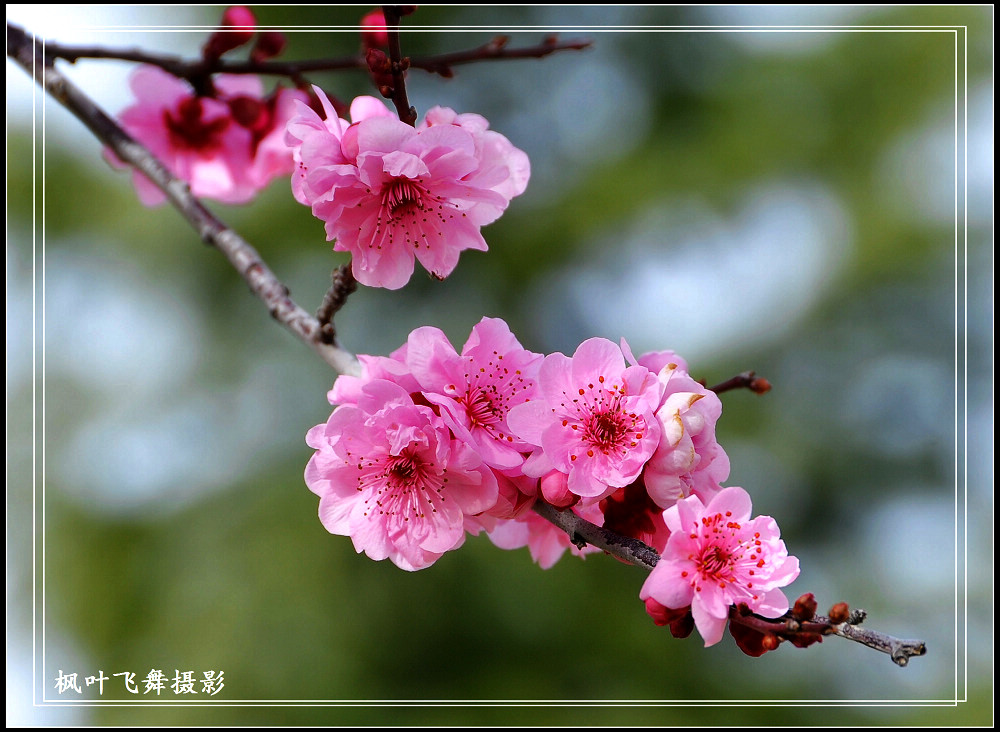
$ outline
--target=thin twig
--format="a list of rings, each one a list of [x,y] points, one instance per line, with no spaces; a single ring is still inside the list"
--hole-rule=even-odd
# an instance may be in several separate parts
[[[417,68],[449,78],[452,76],[451,66],[487,60],[501,60],[535,58],[540,58],[562,50],[584,50],[592,46],[592,42],[583,40],[571,41],[559,41],[555,35],[547,36],[542,43],[535,46],[511,49],[507,47],[509,36],[499,35],[483,45],[473,49],[425,57],[410,57],[409,68]]]
[[[289,295],[288,289],[269,268],[254,248],[207,210],[190,192],[188,185],[175,177],[144,147],[131,138],[121,127],[53,67],[44,64],[40,53],[36,55],[36,42],[22,30],[7,24],[7,55],[26,70],[44,89],[90,129],[97,138],[110,147],[119,158],[133,166],[153,182],[197,232],[205,243],[213,246],[223,253],[248,284],[252,292],[266,304],[272,316],[290,330],[340,373],[358,374],[361,367],[354,356],[334,343],[326,343],[321,340],[319,322],[295,303]]]
[[[771,383],[766,379],[761,377],[757,377],[754,371],[746,371],[708,389],[718,394],[731,390],[741,388],[746,388],[758,394],[764,394],[771,390]]]
[[[905,666],[911,657],[926,654],[926,645],[922,640],[902,640],[879,632],[857,627],[864,618],[864,613],[856,613],[846,622],[834,623],[824,616],[816,616],[808,622],[800,622],[787,614],[774,620],[751,614],[743,615],[734,606],[730,611],[730,620],[752,628],[762,633],[771,633],[783,638],[791,638],[797,635],[833,635],[857,642],[885,653],[899,666]],[[542,501],[537,501],[533,507],[534,511],[563,531],[579,546],[590,544],[628,563],[650,570],[654,569],[661,556],[645,543],[593,524],[569,510],[560,510]]]
[[[391,99],[396,109],[400,120],[411,126],[415,126],[417,118],[417,110],[410,105],[405,88],[405,72],[409,65],[409,59],[402,57],[399,36],[399,21],[402,14],[398,6],[384,5],[382,9],[389,41],[389,53],[393,83],[391,91]]]
[[[343,306],[350,295],[357,290],[357,281],[354,276],[351,263],[347,263],[334,270],[331,278],[332,283],[316,313],[316,317],[321,329],[320,338],[327,343],[335,343],[336,333],[332,320],[334,316]]]
[[[537,501],[533,506],[534,511],[566,533],[575,544],[590,544],[628,563],[651,570],[659,559],[658,553],[646,544],[636,539],[622,535],[587,521],[570,510],[560,510],[543,501]]]
[[[289,61],[269,60],[265,61],[235,60],[222,58],[189,60],[167,54],[154,53],[138,49],[109,49],[97,46],[77,46],[48,41],[45,51],[47,59],[61,58],[71,63],[83,58],[120,60],[157,66],[179,78],[190,79],[216,73],[285,76],[294,80],[309,72],[356,70],[368,70],[368,64],[364,56],[357,54],[317,59]],[[498,36],[488,42],[474,49],[409,59],[409,67],[450,78],[453,66],[485,61],[541,58],[563,50],[585,50],[593,44],[588,40],[560,41],[549,35],[540,44],[519,48],[507,48],[508,36]]]

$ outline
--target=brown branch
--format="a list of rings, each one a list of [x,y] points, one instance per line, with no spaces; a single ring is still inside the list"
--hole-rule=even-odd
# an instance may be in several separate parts
[[[399,36],[399,22],[403,12],[400,6],[384,5],[382,9],[389,41],[389,56],[391,63],[391,73],[393,81],[389,96],[395,106],[400,120],[411,126],[415,126],[417,118],[417,110],[410,105],[405,88],[405,72],[409,65],[409,59],[402,57]]]
[[[553,53],[564,50],[583,50],[592,47],[592,41],[559,41],[555,35],[547,36],[540,45],[514,49],[506,48],[510,36],[498,35],[482,46],[469,50],[417,58],[410,58],[409,68],[417,68],[449,78],[453,75],[452,66],[487,60],[501,60],[535,58],[541,58]]]
[[[278,61],[228,60],[224,58],[189,60],[176,56],[149,52],[139,49],[109,49],[97,46],[77,46],[48,42],[45,49],[46,64],[57,58],[72,63],[85,58],[129,61],[157,66],[179,78],[192,80],[216,73],[281,76],[300,81],[304,73],[312,72],[352,70],[368,70],[368,63],[364,56],[358,54],[335,57],[293,61]],[[454,74],[450,67],[483,61],[541,58],[562,50],[582,50],[591,47],[592,41],[560,41],[554,36],[548,36],[540,44],[519,48],[507,48],[509,37],[501,35],[478,47],[462,51],[408,59],[408,68],[414,68],[449,78]]]
[[[767,379],[756,376],[754,371],[746,371],[708,389],[718,394],[731,390],[741,388],[746,388],[758,394],[764,394],[771,390],[771,384]]]
[[[598,526],[582,518],[570,510],[560,510],[543,501],[537,501],[533,506],[534,511],[569,535],[571,541],[579,547],[590,544],[626,562],[650,570],[655,566],[660,557],[656,551],[641,541]]]
[[[749,627],[761,633],[770,634],[788,640],[806,636],[837,636],[860,643],[874,649],[887,654],[893,662],[902,667],[907,665],[911,657],[926,655],[926,644],[919,640],[899,639],[880,632],[858,627],[866,618],[866,613],[861,610],[855,612],[848,620],[838,623],[827,617],[817,615],[805,622],[796,620],[789,612],[778,618],[768,619],[757,615],[741,613],[736,607],[730,607],[729,621]]]
[[[906,666],[910,657],[925,655],[926,643],[918,640],[902,640],[879,632],[857,627],[865,618],[864,611],[857,611],[844,621],[838,623],[822,616],[812,616],[808,622],[797,619],[790,613],[774,620],[740,611],[737,607],[730,607],[729,620],[744,625],[764,634],[771,634],[784,639],[802,638],[808,641],[809,636],[838,636],[886,653],[898,666]],[[537,501],[533,507],[534,511],[566,533],[577,547],[590,544],[625,562],[650,570],[654,569],[661,556],[645,543],[593,524],[568,509],[560,510],[542,501]]]
[[[319,322],[291,300],[288,289],[269,268],[254,248],[212,214],[190,192],[188,185],[175,177],[144,147],[131,138],[121,127],[53,67],[45,64],[35,40],[18,27],[7,25],[7,55],[33,76],[36,82],[75,116],[102,142],[110,147],[119,158],[133,166],[152,181],[199,234],[203,241],[221,251],[249,285],[251,291],[266,304],[272,316],[290,330],[340,373],[358,374],[360,366],[354,356],[334,343],[322,342]]]
[[[321,329],[320,338],[326,343],[335,343],[336,332],[332,322],[333,317],[343,306],[350,295],[357,290],[357,282],[353,274],[351,262],[337,268],[332,275],[332,283],[316,313],[316,317]]]

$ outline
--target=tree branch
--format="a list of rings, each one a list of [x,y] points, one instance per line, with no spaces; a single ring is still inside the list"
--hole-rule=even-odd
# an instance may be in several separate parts
[[[771,383],[766,379],[761,377],[757,377],[754,371],[746,371],[708,389],[718,394],[731,390],[741,388],[746,388],[758,394],[764,394],[771,390]]]
[[[644,543],[636,539],[622,535],[587,521],[570,510],[560,510],[543,501],[537,501],[533,506],[534,511],[569,535],[571,541],[579,547],[590,544],[628,563],[650,570],[655,566],[660,557],[656,551]]]
[[[415,126],[417,118],[417,110],[409,104],[405,86],[405,72],[409,65],[409,58],[402,58],[399,35],[399,22],[402,14],[400,6],[384,5],[382,9],[389,41],[389,55],[391,62],[391,73],[393,81],[390,97],[396,109],[400,120],[411,126]]]
[[[866,617],[865,611],[855,611],[847,621],[837,623],[823,616],[815,616],[808,622],[799,621],[789,613],[775,619],[742,613],[737,607],[730,607],[729,620],[744,625],[764,634],[770,634],[790,640],[815,636],[833,635],[857,642],[887,654],[898,666],[906,666],[910,657],[925,655],[926,643],[918,640],[903,640],[875,631],[858,627]],[[645,543],[593,524],[568,509],[560,510],[543,501],[538,501],[532,506],[535,512],[566,533],[577,547],[590,544],[625,562],[650,570],[654,569],[661,556]]]
[[[316,313],[316,317],[321,328],[320,338],[327,343],[335,343],[335,331],[332,321],[333,317],[343,306],[348,298],[357,288],[357,282],[353,274],[351,263],[346,263],[332,272],[332,283]]]
[[[181,57],[148,52],[140,49],[108,49],[96,46],[77,46],[48,42],[45,48],[47,64],[58,57],[72,63],[84,58],[120,60],[157,66],[178,78],[191,79],[214,73],[271,75],[299,79],[307,72],[352,70],[368,70],[368,64],[363,55],[353,55],[294,61],[266,61],[211,59],[186,60]],[[589,41],[560,41],[554,36],[548,36],[540,44],[515,49],[508,48],[509,37],[501,35],[482,45],[468,50],[409,59],[409,67],[452,78],[452,66],[484,61],[541,58],[562,50],[585,50],[593,44]]]
[[[506,48],[510,38],[505,35],[498,35],[482,46],[469,50],[424,57],[410,58],[409,68],[417,68],[449,78],[453,77],[452,66],[487,60],[500,60],[534,58],[541,58],[560,50],[584,50],[591,47],[592,41],[559,41],[555,35],[547,36],[540,45],[514,49]]]
[[[37,83],[81,121],[101,141],[110,147],[120,159],[133,166],[151,180],[198,233],[204,242],[220,250],[248,284],[252,292],[266,304],[272,316],[290,330],[340,373],[359,374],[361,368],[355,357],[335,343],[323,342],[319,322],[291,299],[288,289],[269,268],[254,248],[212,214],[190,192],[188,185],[174,177],[148,150],[134,140],[114,121],[52,66],[45,63],[34,38],[8,23],[7,28],[7,55],[29,73]]]

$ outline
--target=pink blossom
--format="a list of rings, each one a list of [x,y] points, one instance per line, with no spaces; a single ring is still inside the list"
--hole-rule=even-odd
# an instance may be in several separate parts
[[[406,363],[428,402],[439,407],[441,416],[457,438],[474,447],[488,465],[501,470],[518,469],[524,461],[522,451],[530,451],[531,445],[513,435],[507,424],[507,415],[511,409],[532,399],[536,391],[536,376],[543,357],[523,348],[503,320],[484,318],[474,327],[459,356],[443,332],[433,327],[419,328],[412,333],[407,342]]]
[[[799,574],[798,559],[788,555],[776,523],[771,517],[761,516],[751,519],[751,503],[749,495],[740,487],[729,487],[717,493],[706,506],[696,495],[681,500],[663,512],[664,520],[671,533],[660,559],[641,588],[640,599],[646,601],[650,598],[670,609],[681,609],[690,605],[695,624],[707,647],[717,643],[723,635],[730,606],[744,603],[754,612],[766,617],[778,617],[788,610],[788,600],[779,588],[791,583]]]
[[[120,114],[120,122],[125,130],[152,153],[176,177],[187,182],[195,196],[214,199],[226,203],[243,203],[249,201],[275,177],[291,174],[293,166],[291,155],[282,145],[283,129],[293,110],[293,99],[305,97],[301,92],[281,89],[266,100],[259,78],[247,75],[218,75],[213,80],[216,96],[197,96],[187,83],[156,67],[143,65],[133,73],[129,84],[138,101]],[[140,172],[134,170],[133,181],[140,199],[148,207],[165,202],[165,195]],[[117,167],[125,166],[109,150],[105,156]]]
[[[434,113],[443,119],[453,116],[454,121],[410,127],[396,118],[380,100],[360,96],[351,104],[351,123],[339,118],[322,90],[314,87],[326,115],[324,120],[305,104],[299,104],[298,115],[289,122],[287,140],[298,166],[292,182],[294,196],[324,222],[328,240],[337,240],[333,249],[351,253],[354,276],[363,285],[399,289],[411,278],[416,258],[435,278],[444,278],[453,271],[463,249],[488,249],[479,228],[496,220],[506,208],[510,199],[524,191],[529,173],[527,157],[502,136],[486,129],[485,119],[454,115],[449,109]]]
[[[671,359],[659,372],[659,380],[664,386],[664,401],[655,414],[661,428],[661,438],[655,452],[646,467],[644,478],[647,490],[654,501],[663,509],[678,499],[694,494],[707,502],[720,488],[720,484],[728,478],[730,467],[729,458],[716,440],[715,425],[722,413],[722,404],[717,395],[696,382]]]
[[[653,373],[640,364],[627,367],[621,348],[605,339],[594,338],[581,343],[571,359],[560,353],[548,355],[542,364],[538,378],[540,394],[538,399],[513,408],[508,415],[508,424],[518,437],[536,446],[523,468],[525,474],[541,478],[554,469],[568,476],[567,488],[572,493],[593,503],[636,480],[660,441],[660,426],[654,415],[660,401],[662,386]]]
[[[355,549],[378,561],[387,558],[402,569],[416,570],[430,565],[446,552],[463,544],[466,528],[476,533],[482,526],[466,519],[494,507],[498,497],[497,481],[471,448],[452,438],[443,422],[426,406],[415,404],[405,389],[389,381],[376,379],[364,385],[357,404],[337,407],[327,422],[310,430],[305,441],[316,450],[305,470],[306,485],[320,497],[319,515],[329,532],[352,537]]]

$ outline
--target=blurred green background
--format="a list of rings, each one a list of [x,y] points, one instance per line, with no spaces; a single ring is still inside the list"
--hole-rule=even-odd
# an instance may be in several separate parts
[[[532,158],[533,181],[500,221],[484,230],[490,253],[467,252],[449,280],[434,283],[420,270],[404,291],[359,291],[336,321],[344,345],[355,352],[386,354],[420,324],[441,326],[459,348],[482,315],[504,317],[529,349],[570,353],[587,336],[626,337],[636,352],[672,347],[710,384],[752,368],[775,384],[771,394],[727,393],[717,435],[733,461],[729,483],[749,490],[757,513],[773,515],[804,570],[788,594],[813,591],[823,608],[842,600],[868,610],[871,628],[928,641],[929,654],[900,670],[878,653],[838,639],[749,659],[728,638],[709,650],[652,625],[637,598],[644,572],[599,555],[538,570],[525,551],[501,552],[481,536],[417,574],[355,555],[350,540],[325,533],[303,479],[306,429],[326,419],[332,371],[271,319],[219,254],[204,247],[172,209],[143,209],[125,174],[112,171],[80,122],[33,92],[28,77],[8,60],[7,433],[8,499],[8,724],[259,724],[860,725],[989,724],[992,719],[993,153],[992,8],[462,7],[422,7],[408,25],[595,26],[563,37],[593,39],[593,49],[536,60],[461,66],[451,81],[412,71],[407,88],[420,113],[436,104],[480,113]],[[222,669],[225,700],[522,700],[521,706],[276,706],[31,708],[33,661],[36,680],[51,701],[57,669],[81,674]],[[212,208],[257,247],[305,308],[316,308],[342,255],[331,253],[320,223],[278,181],[251,206]],[[206,34],[84,29],[81,15],[51,17],[8,6],[8,16],[55,40],[195,54]],[[213,25],[222,8],[106,8],[86,22],[113,25]],[[125,62],[83,61],[63,71],[111,112],[126,106]],[[304,26],[355,24],[365,7],[257,8],[261,23]],[[356,32],[289,32],[287,58],[343,55],[359,48]],[[493,32],[407,32],[402,47],[410,55],[458,50],[483,43]],[[352,72],[309,77],[343,99],[372,91],[364,74]],[[721,25],[851,25],[845,32],[720,31]],[[968,113],[968,308],[965,312],[964,128]],[[620,706],[628,701],[757,701],[758,706]],[[931,29],[864,33],[857,26],[968,26],[968,34]],[[704,26],[700,31],[613,30],[609,26]],[[526,703],[554,700],[615,703],[591,708]],[[513,32],[513,46],[539,43],[544,32]],[[113,678],[101,699],[132,699]],[[968,38],[968,83],[955,71]],[[819,710],[808,699],[842,703]]]

